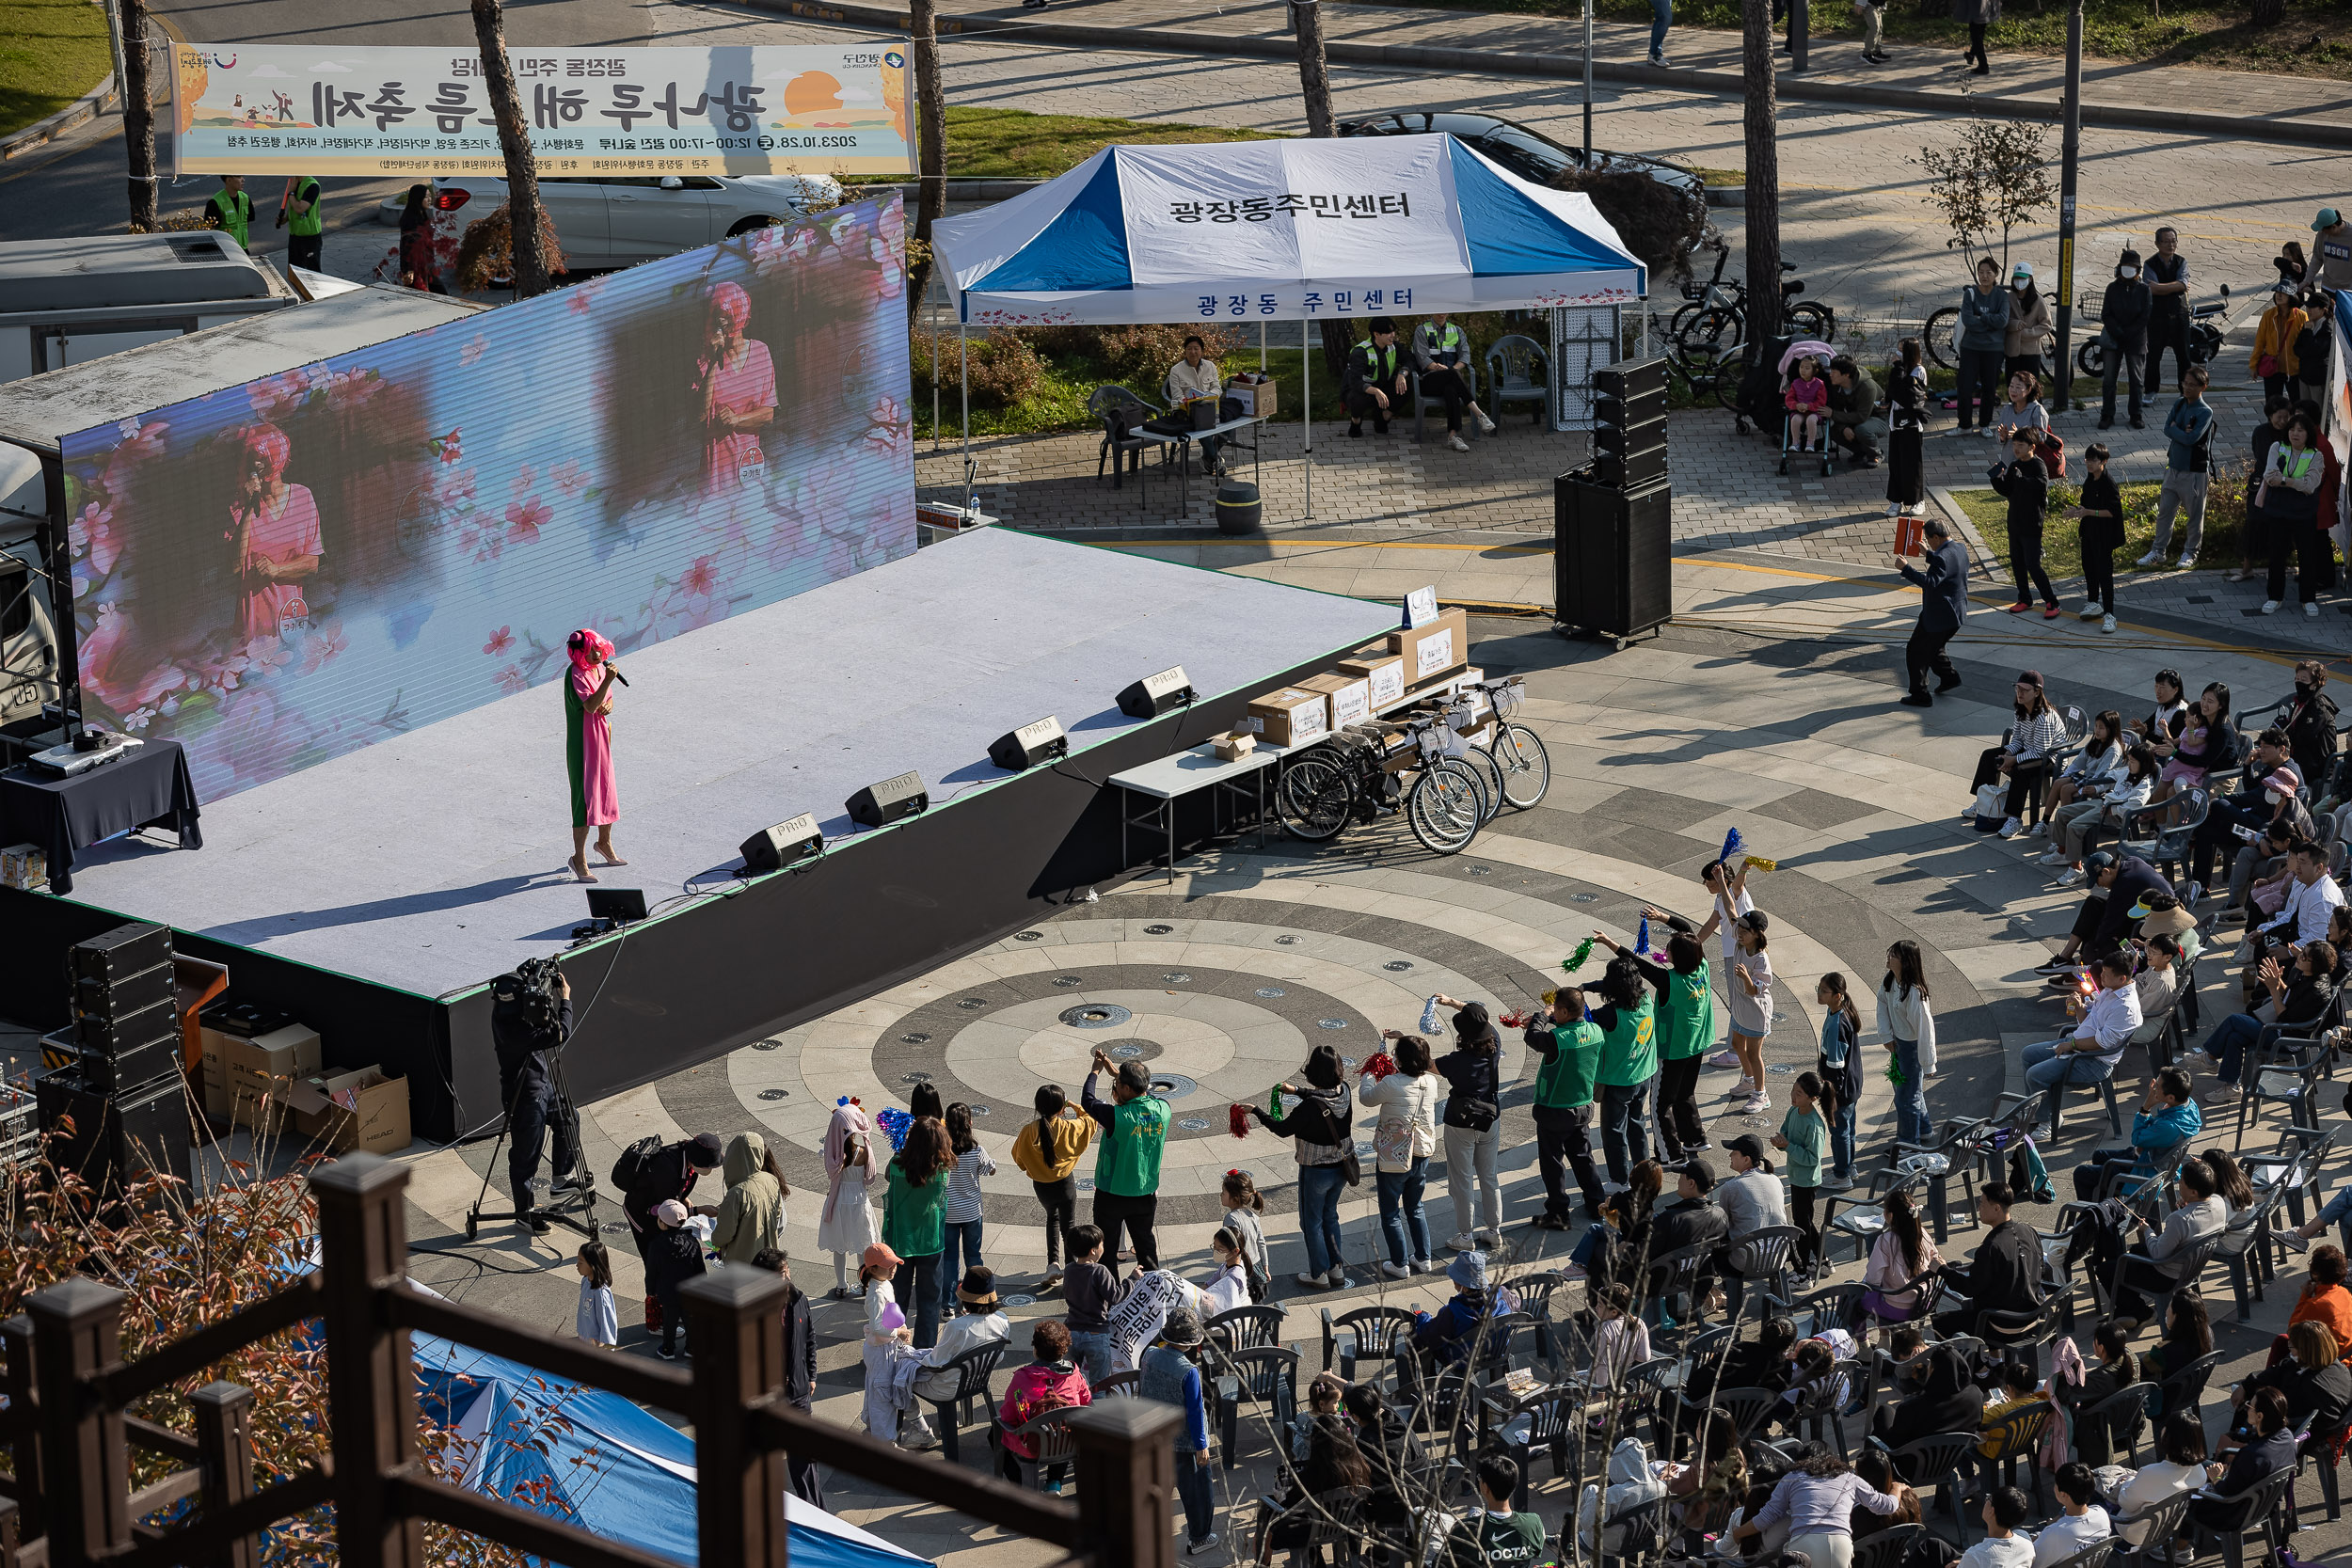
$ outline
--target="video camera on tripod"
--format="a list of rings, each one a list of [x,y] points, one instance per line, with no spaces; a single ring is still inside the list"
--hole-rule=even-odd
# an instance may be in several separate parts
[[[515,972],[499,976],[491,982],[493,1035],[501,1038],[535,1037],[553,1033],[559,1022],[563,1007],[557,991],[562,974],[554,958],[536,956],[520,963]]]

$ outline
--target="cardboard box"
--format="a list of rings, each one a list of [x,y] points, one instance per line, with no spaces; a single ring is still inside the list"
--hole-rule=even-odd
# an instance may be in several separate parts
[[[1458,608],[1445,612],[1423,627],[1389,633],[1389,652],[1402,657],[1406,683],[1414,687],[1467,665],[1469,647],[1466,612]]]
[[[0,885],[25,891],[36,891],[46,885],[45,852],[36,845],[25,843],[0,849]]]
[[[1407,683],[1404,659],[1396,654],[1383,654],[1339,661],[1337,668],[1341,674],[1364,678],[1369,684],[1369,701],[1375,711],[1403,700]]]
[[[358,1150],[386,1155],[405,1150],[412,1141],[405,1078],[389,1077],[375,1067],[302,1079],[290,1086],[287,1099],[296,1134],[324,1143],[337,1154]]]
[[[1325,693],[1295,687],[1282,689],[1249,701],[1246,725],[1269,744],[1286,747],[1303,746],[1329,734],[1328,702]]]
[[[223,1037],[215,1030],[202,1029],[199,1033],[199,1075],[202,1106],[207,1117],[229,1117],[231,1107],[231,1099],[228,1085],[226,1066],[216,1043]]]
[[[1237,731],[1217,737],[1213,741],[1214,752],[1218,760],[1229,762],[1235,761],[1254,752],[1256,745],[1255,734],[1246,731]]]
[[[1251,417],[1265,418],[1275,415],[1277,404],[1277,383],[1270,379],[1259,383],[1229,382],[1223,395],[1242,399]]]
[[[275,1125],[290,1082],[317,1073],[322,1066],[320,1037],[316,1032],[295,1023],[249,1040],[206,1028],[202,1036],[209,1049],[216,1049],[223,1067],[224,1086],[234,1120],[265,1132]]]
[[[1372,717],[1369,679],[1342,673],[1326,673],[1299,682],[1301,689],[1324,692],[1329,700],[1329,719],[1332,729],[1336,731],[1349,725],[1366,722]]]

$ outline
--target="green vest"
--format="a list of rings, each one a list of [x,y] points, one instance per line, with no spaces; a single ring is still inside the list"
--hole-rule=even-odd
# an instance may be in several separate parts
[[[224,188],[214,193],[207,204],[208,214],[216,226],[232,236],[241,247],[249,245],[249,228],[254,210],[250,196],[242,191],[232,193]]]
[[[1147,1196],[1156,1193],[1169,1120],[1168,1102],[1149,1094],[1133,1098],[1114,1107],[1112,1126],[1105,1130],[1098,1147],[1098,1162],[1094,1179],[1096,1191],[1124,1196]]]
[[[1587,1018],[1571,1024],[1551,1024],[1549,1029],[1556,1053],[1538,1069],[1534,1102],[1541,1109],[1574,1109],[1593,1102],[1595,1075],[1599,1064],[1603,1037],[1601,1029]]]
[[[1634,1007],[1614,1009],[1615,1026],[1605,1032],[1597,1082],[1604,1086],[1629,1086],[1644,1084],[1658,1072],[1658,1044],[1654,1003],[1646,986]]]
[[[1668,1061],[1678,1061],[1708,1052],[1714,1039],[1714,1009],[1710,966],[1703,959],[1698,969],[1688,975],[1669,971],[1664,991],[1664,1031],[1663,1058]]]
[[[1463,337],[1458,325],[1449,321],[1434,335],[1435,352],[1440,354],[1451,353],[1459,354],[1465,346]]]
[[[1373,372],[1370,382],[1386,386],[1398,373],[1397,357],[1398,344],[1392,343],[1385,350],[1378,348],[1368,339],[1356,345],[1357,349],[1364,353]]]
[[[311,177],[297,177],[289,204],[288,231],[292,236],[307,237],[323,233],[323,214],[321,211],[319,182]],[[310,203],[309,211],[303,214],[291,213],[292,202],[307,201]]]

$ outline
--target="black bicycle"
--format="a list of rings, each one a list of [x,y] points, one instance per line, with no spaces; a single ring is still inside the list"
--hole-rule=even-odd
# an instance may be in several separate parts
[[[1692,364],[1722,367],[1736,361],[1748,334],[1747,299],[1744,284],[1725,277],[1728,244],[1717,245],[1714,271],[1705,283],[1685,284],[1681,291],[1686,301],[1669,321],[1667,332],[1685,359]],[[1834,342],[1836,329],[1834,309],[1819,301],[1801,298],[1807,285],[1803,278],[1789,277],[1783,281],[1783,328],[1823,342]],[[1781,261],[1783,273],[1796,272],[1796,262]],[[1720,388],[1721,372],[1713,378]]]

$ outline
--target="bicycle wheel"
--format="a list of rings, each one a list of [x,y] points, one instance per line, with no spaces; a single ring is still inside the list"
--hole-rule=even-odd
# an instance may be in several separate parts
[[[1500,810],[1503,800],[1504,777],[1497,761],[1485,750],[1472,745],[1461,759],[1477,774],[1486,791],[1482,821],[1490,820]]]
[[[1922,334],[1924,346],[1931,360],[1938,367],[1948,370],[1958,370],[1959,353],[1955,336],[1959,314],[1957,307],[1947,307],[1932,313],[1927,318]]]
[[[2102,339],[2094,333],[2077,348],[2074,357],[2076,367],[2080,374],[2090,379],[2102,379],[2104,371],[2104,347]]]
[[[1725,308],[1713,307],[1702,310],[1684,324],[1678,316],[1675,340],[1683,356],[1697,365],[1719,365],[1737,355],[1744,337],[1744,317]]]
[[[1470,842],[1486,815],[1483,799],[1485,785],[1476,773],[1454,759],[1440,757],[1431,762],[1421,773],[1406,799],[1406,817],[1416,839],[1433,854],[1455,854]]]
[[[1790,327],[1802,336],[1828,343],[1834,343],[1836,330],[1834,311],[1830,307],[1812,301],[1803,301],[1790,306],[1788,314],[1788,321]]]
[[[1500,772],[1502,799],[1516,810],[1526,810],[1539,803],[1549,790],[1549,773],[1548,754],[1541,741],[1532,731],[1515,722],[1502,725],[1490,751],[1492,758]]]
[[[1277,813],[1291,836],[1311,842],[1326,842],[1338,834],[1351,819],[1355,789],[1351,771],[1338,753],[1318,748],[1290,762],[1278,780],[1275,790]]]

